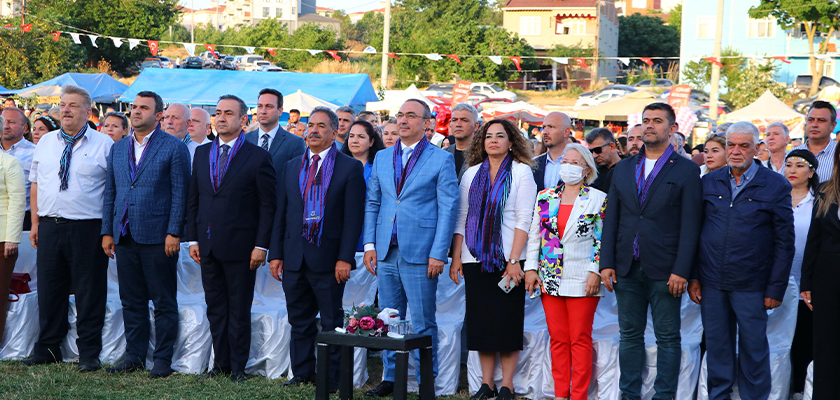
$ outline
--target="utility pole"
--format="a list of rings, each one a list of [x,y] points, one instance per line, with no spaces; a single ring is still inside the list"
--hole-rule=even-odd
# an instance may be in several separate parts
[[[391,11],[391,0],[385,0],[386,4],[385,8],[383,41],[381,74],[380,87],[387,90],[388,84],[388,69],[389,57],[387,54],[389,51],[390,23]]]
[[[711,74],[711,85],[709,117],[712,120],[716,122],[718,117],[719,82],[720,80],[720,68],[717,64],[713,64]],[[713,54],[713,57],[720,62],[723,24],[724,8],[725,0],[718,0],[716,23],[716,29]]]
[[[590,76],[590,90],[593,90],[598,81],[599,59],[599,46],[601,38],[600,25],[600,14],[601,0],[595,2],[596,37],[594,53],[594,61],[592,66],[592,70]]]
[[[195,43],[194,37],[195,17],[194,0],[191,0],[191,18],[190,35],[191,43]]]
[[[25,20],[26,10],[26,0],[22,0],[21,3],[22,3],[21,20],[22,20],[21,25],[25,25],[26,24]],[[13,8],[13,3],[11,5]]]

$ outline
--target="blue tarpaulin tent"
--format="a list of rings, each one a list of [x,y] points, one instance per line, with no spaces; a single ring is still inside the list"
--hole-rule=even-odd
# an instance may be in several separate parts
[[[5,91],[5,93],[12,94],[16,94],[25,97],[35,96],[42,97],[48,97],[57,96],[61,88],[69,84],[85,88],[91,95],[94,102],[111,103],[115,103],[120,96],[129,87],[105,73],[90,74],[92,73],[65,73],[54,78],[23,89]]]
[[[367,74],[306,73],[199,70],[150,68],[143,71],[119,100],[123,102],[131,102],[140,91],[150,90],[159,94],[165,102],[198,105],[216,105],[220,96],[227,94],[237,95],[250,106],[256,106],[259,91],[264,88],[273,88],[284,94],[292,94],[300,90],[305,93],[337,105],[364,106],[367,102],[379,100]]]

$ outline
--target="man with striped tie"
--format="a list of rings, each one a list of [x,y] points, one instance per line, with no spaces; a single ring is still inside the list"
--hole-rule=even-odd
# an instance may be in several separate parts
[[[281,93],[274,89],[267,88],[260,91],[257,103],[257,112],[256,117],[259,124],[258,128],[246,134],[246,141],[257,145],[270,153],[276,176],[282,176],[284,165],[290,160],[303,154],[305,150],[305,145],[303,139],[287,131],[280,126],[279,119],[283,112],[283,97]]]
[[[162,123],[162,129],[167,133],[174,136],[184,142],[187,146],[190,156],[190,162],[194,158],[195,150],[201,143],[192,140],[189,132],[190,118],[190,111],[184,104],[172,104],[164,111]]]

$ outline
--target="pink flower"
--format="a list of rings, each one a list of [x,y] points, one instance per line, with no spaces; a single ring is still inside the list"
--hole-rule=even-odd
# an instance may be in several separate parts
[[[347,330],[347,332],[351,334],[355,334],[356,332],[356,327],[348,327]]]
[[[368,316],[364,316],[366,317],[362,317],[359,321],[359,327],[366,330],[375,328],[375,322],[372,317]]]
[[[350,318],[348,321],[348,327],[354,328],[358,326],[359,322],[356,318]]]
[[[366,307],[366,304],[363,302],[359,304],[358,307],[358,308],[362,308]]]
[[[375,322],[375,328],[378,329],[382,329],[384,325],[384,322],[380,319],[376,319]]]

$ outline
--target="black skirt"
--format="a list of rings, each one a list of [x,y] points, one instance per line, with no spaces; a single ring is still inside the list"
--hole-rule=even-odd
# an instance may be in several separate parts
[[[493,352],[508,352],[523,350],[525,289],[523,280],[507,294],[497,285],[502,278],[504,270],[491,273],[483,272],[479,263],[468,263],[463,265],[466,301],[466,309],[465,324],[468,349],[472,351]]]

